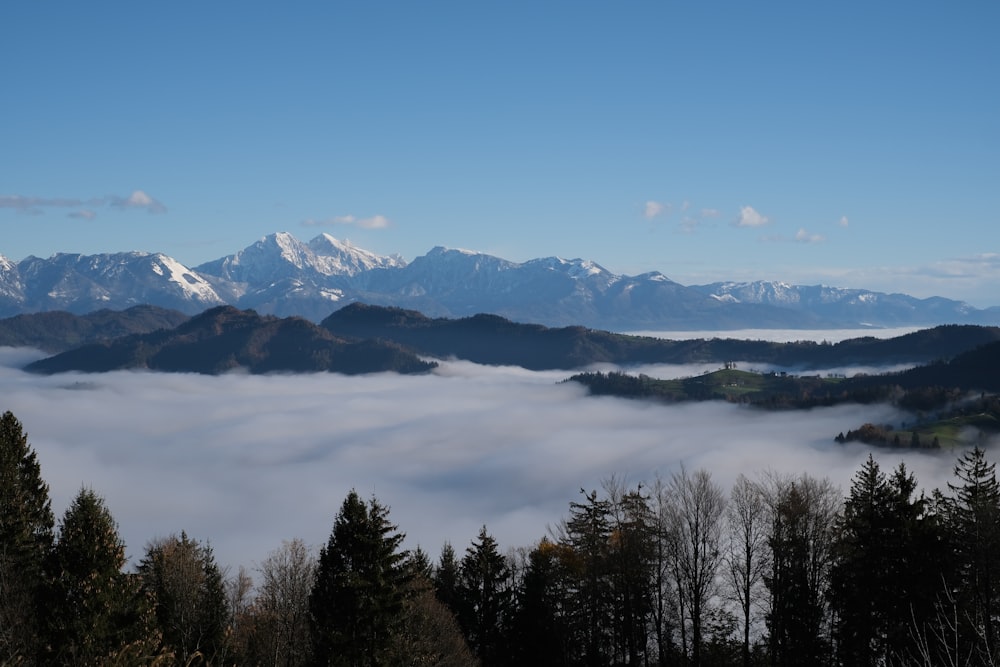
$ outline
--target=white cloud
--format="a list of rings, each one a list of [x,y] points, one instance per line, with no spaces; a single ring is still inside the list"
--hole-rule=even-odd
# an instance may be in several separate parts
[[[581,487],[596,488],[612,473],[647,482],[658,472],[668,475],[682,463],[690,470],[705,467],[727,488],[737,474],[765,470],[826,476],[844,488],[870,450],[860,446],[838,446],[831,440],[837,433],[865,422],[892,422],[900,417],[886,406],[857,406],[774,413],[712,403],[671,407],[623,399],[586,397],[579,386],[558,383],[567,373],[484,367],[459,362],[444,364],[439,372],[422,376],[377,375],[358,377],[328,375],[206,377],[182,374],[120,373],[42,377],[0,367],[0,386],[6,405],[23,423],[50,487],[55,511],[60,515],[83,484],[103,495],[118,522],[133,564],[140,558],[147,540],[183,530],[196,539],[210,540],[221,565],[254,565],[285,539],[300,537],[313,546],[327,541],[336,510],[351,487],[387,503],[410,548],[419,544],[435,558],[446,539],[461,550],[485,523],[504,548],[530,545],[562,518]],[[903,456],[924,487],[942,486],[951,473],[951,455],[876,453],[885,469]],[[24,350],[0,350],[7,365],[27,362]],[[685,375],[698,369],[672,369]]]
[[[93,220],[97,215],[95,211],[88,209],[80,209],[82,210],[75,211],[68,214],[68,217],[79,219],[89,220]]]
[[[110,206],[121,209],[143,209],[152,214],[158,214],[166,212],[166,207],[160,202],[150,196],[142,190],[135,190],[127,197],[109,197]]]
[[[800,228],[795,236],[795,241],[801,243],[821,243],[827,239],[819,234],[810,233],[805,228]]]
[[[669,205],[656,201],[650,200],[645,203],[644,207],[643,216],[647,219],[653,219],[669,211]]]
[[[363,229],[384,229],[392,226],[391,221],[386,217],[382,215],[376,215],[364,218],[358,218],[353,215],[347,215],[335,216],[325,219],[307,219],[302,222],[303,226],[311,227],[318,226],[335,226],[348,225],[357,227]]]
[[[841,216],[841,217],[838,222],[838,225],[842,227],[848,227],[849,225],[849,220],[847,216]]]
[[[769,219],[750,206],[742,206],[735,222],[736,226],[743,227],[760,227],[769,223]]]

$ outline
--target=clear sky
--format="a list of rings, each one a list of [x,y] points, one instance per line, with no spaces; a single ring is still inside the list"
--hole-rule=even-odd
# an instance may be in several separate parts
[[[1000,304],[1000,2],[941,2],[468,2],[8,2],[0,4],[0,74],[0,254],[13,260],[62,252],[161,251],[190,266],[240,250],[268,233],[287,230],[304,241],[324,231],[373,251],[413,259],[437,245],[479,250],[517,261],[552,255],[593,260],[615,272],[633,274],[656,270],[683,284],[759,278],[961,298],[979,307]]]

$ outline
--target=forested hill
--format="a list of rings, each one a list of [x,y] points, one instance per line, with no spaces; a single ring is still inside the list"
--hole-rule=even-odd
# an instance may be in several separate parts
[[[861,374],[851,377],[824,377],[809,374],[761,373],[724,368],[714,372],[686,378],[666,380],[617,372],[607,373],[593,372],[574,375],[569,380],[584,384],[592,394],[661,399],[672,402],[691,400],[724,400],[767,407],[785,407],[804,408],[848,402],[868,403],[874,401],[893,400],[905,407],[923,410],[939,408],[957,397],[972,393],[1000,393],[1000,342],[992,342],[960,354],[950,361],[940,361],[903,371],[880,374]]]
[[[228,307],[213,308],[191,319],[179,312],[141,305],[121,312],[104,310],[82,316],[59,312],[24,315],[0,320],[0,345],[31,346],[53,353],[86,347],[36,364],[32,369],[51,373],[63,370],[101,371],[116,368],[153,368],[214,373],[241,366],[252,372],[338,370],[344,372],[367,372],[375,370],[423,371],[427,366],[415,355],[464,359],[483,364],[515,365],[535,370],[557,369],[572,370],[603,362],[626,366],[647,363],[721,363],[732,360],[799,368],[804,370],[845,365],[931,364],[952,359],[966,351],[1000,339],[1000,328],[971,325],[945,325],[890,339],[863,337],[832,344],[807,341],[788,343],[731,339],[668,340],[595,330],[577,326],[556,328],[513,322],[500,316],[484,314],[459,319],[431,318],[416,311],[354,303],[331,314],[318,326],[295,317],[283,319]]]
[[[130,335],[113,341],[89,344],[30,364],[25,369],[33,372],[52,373],[72,371],[99,372],[126,369],[136,369],[213,374],[239,369],[252,373],[329,371],[350,374],[390,371],[405,373],[426,372],[437,364],[421,360],[412,353],[389,341],[346,341],[300,317],[279,318],[223,306],[205,312],[172,329],[163,329],[150,333]]]
[[[161,329],[173,329],[188,320],[190,316],[178,311],[147,305],[140,305],[120,311],[106,309],[95,311],[85,315],[77,315],[62,311],[54,311],[20,315],[0,320],[0,346],[23,347],[33,347],[52,354],[68,350],[81,345],[102,341],[106,341],[132,334],[148,333]]]
[[[807,341],[791,343],[729,339],[669,340],[613,333],[579,327],[550,328],[534,324],[519,324],[498,316],[483,314],[461,319],[429,318],[416,311],[354,303],[337,311],[322,321],[321,326],[339,336],[391,340],[424,354],[441,358],[455,357],[485,364],[514,365],[536,370],[555,369],[574,369],[601,362],[621,364],[721,362],[735,360],[809,369],[853,364],[886,365],[901,363],[923,364],[948,359],[985,343],[1000,340],[1000,328],[969,325],[945,325],[890,339],[866,337],[829,344]]]

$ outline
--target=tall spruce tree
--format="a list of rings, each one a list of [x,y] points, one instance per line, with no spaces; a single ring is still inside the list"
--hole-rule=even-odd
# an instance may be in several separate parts
[[[969,638],[976,638],[977,652],[984,660],[993,661],[1000,657],[997,615],[1000,611],[1000,490],[995,473],[995,464],[987,462],[984,451],[978,446],[960,457],[954,471],[959,483],[948,485],[953,494],[948,503],[948,525],[954,545],[958,584],[960,591],[958,603],[963,609],[967,625],[964,629]]]
[[[52,545],[54,520],[47,485],[42,479],[38,460],[28,441],[21,424],[11,412],[7,411],[0,418],[0,664],[33,661],[40,632],[39,597],[43,580],[45,558]]]
[[[500,552],[496,541],[483,525],[476,539],[468,547],[460,563],[458,589],[458,619],[471,649],[485,667],[507,664],[509,660],[509,647],[506,641],[507,631],[513,599],[510,571],[506,558]]]
[[[883,664],[887,655],[886,638],[889,623],[896,622],[887,614],[895,591],[888,588],[894,554],[891,545],[898,529],[889,485],[877,462],[870,456],[855,476],[841,516],[837,522],[831,578],[830,598],[836,616],[835,635],[839,657],[842,663],[861,666]]]
[[[574,559],[574,553],[570,547],[543,538],[528,554],[528,559],[520,589],[513,624],[516,664],[567,665],[574,654],[569,615],[565,602],[568,594],[568,566]]]
[[[576,554],[568,574],[571,579],[567,599],[574,620],[572,631],[581,653],[578,660],[581,664],[597,666],[609,663],[613,652],[610,629],[613,622],[612,591],[609,573],[609,547],[611,535],[611,502],[599,497],[596,490],[588,494],[581,488],[584,502],[570,502],[570,514],[565,524],[560,542],[571,549]]]
[[[46,588],[45,663],[70,665],[97,664],[119,653],[125,647],[146,635],[145,601],[134,579],[122,571],[126,561],[125,546],[118,534],[117,525],[102,498],[90,489],[82,489],[67,510],[60,524],[58,540],[48,560],[48,574]]]
[[[309,600],[314,663],[319,665],[372,666],[386,664],[394,652],[393,640],[402,626],[412,571],[406,564],[407,552],[399,550],[404,537],[388,519],[388,509],[373,498],[368,505],[352,490],[344,501],[335,521],[328,543],[321,549],[315,582]]]

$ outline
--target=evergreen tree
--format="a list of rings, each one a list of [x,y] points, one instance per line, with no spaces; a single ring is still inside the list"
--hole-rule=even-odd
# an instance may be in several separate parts
[[[399,549],[404,537],[388,519],[388,510],[375,499],[368,505],[352,490],[345,500],[337,516],[327,545],[321,549],[316,578],[309,600],[314,662],[319,665],[372,666],[385,664],[393,650],[392,639],[399,633],[402,626],[411,573],[406,564],[407,553]]]
[[[507,664],[510,657],[510,649],[506,640],[509,617],[513,600],[509,567],[506,558],[499,552],[497,543],[484,526],[478,536],[467,549],[460,563],[458,591],[458,619],[471,649],[485,667]]]
[[[572,580],[567,599],[574,622],[572,631],[582,653],[580,657],[582,664],[595,666],[607,664],[611,660],[612,592],[609,574],[609,545],[611,534],[611,503],[605,499],[599,499],[596,490],[588,494],[581,488],[585,502],[571,502],[570,515],[566,522],[561,542],[572,550],[574,557],[568,573]]]
[[[948,523],[954,545],[958,583],[961,593],[958,601],[969,624],[964,631],[971,637],[977,637],[978,650],[984,660],[991,661],[999,656],[997,616],[1000,611],[1000,488],[995,477],[995,464],[986,462],[984,451],[978,447],[962,455],[954,471],[959,483],[948,485],[953,494],[948,503]]]
[[[49,576],[46,588],[46,663],[68,665],[95,664],[118,653],[127,645],[143,638],[146,633],[144,600],[134,580],[122,571],[126,561],[124,544],[119,537],[114,519],[101,498],[92,490],[82,489],[67,510],[60,524],[59,537],[48,561]]]
[[[138,567],[143,587],[153,602],[157,626],[161,634],[164,648],[173,652],[182,665],[197,657],[212,661],[223,656],[229,614],[223,578],[210,547],[190,538],[183,531],[180,537],[174,536],[152,542]]]
[[[870,454],[867,461],[855,475],[842,515],[837,523],[831,579],[830,599],[836,613],[836,637],[840,660],[845,664],[864,666],[884,663],[887,654],[886,639],[888,624],[897,621],[889,617],[890,601],[897,592],[888,588],[893,563],[889,560],[897,555],[890,546],[898,529],[891,489],[884,474]]]
[[[569,665],[573,655],[570,624],[565,604],[568,594],[567,566],[574,558],[571,548],[544,538],[528,553],[528,561],[522,583],[513,625],[517,664]]]
[[[827,480],[819,481],[805,475],[790,483],[780,482],[772,497],[771,518],[772,526],[768,541],[771,553],[771,569],[764,581],[770,594],[770,607],[766,619],[768,629],[772,664],[779,666],[816,665],[826,664],[829,656],[828,623],[826,596],[833,526],[839,502],[836,492]]]
[[[0,418],[0,663],[33,660],[40,631],[39,598],[43,581],[45,558],[52,545],[54,520],[47,485],[43,481],[35,452],[29,445],[21,424],[11,412],[7,411]]]
[[[454,549],[449,542],[444,542],[438,564],[434,569],[432,578],[436,597],[456,615],[458,611],[457,604],[457,594],[459,575],[459,563]]]
[[[609,541],[609,570],[613,596],[614,661],[619,663],[640,664],[646,656],[649,623],[653,609],[653,593],[652,588],[655,559],[655,526],[648,498],[643,495],[641,483],[635,490],[626,491],[622,482],[613,477],[604,484],[612,505],[612,530]]]

